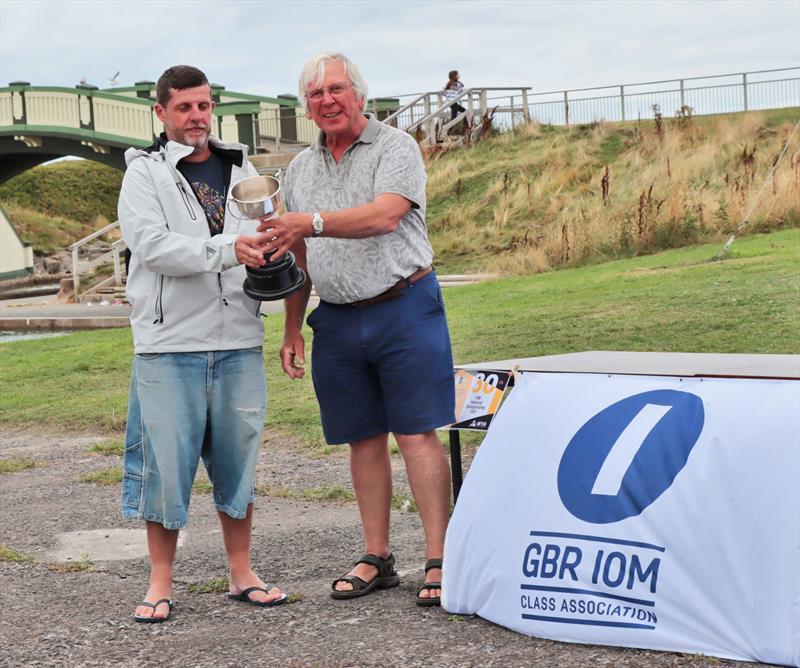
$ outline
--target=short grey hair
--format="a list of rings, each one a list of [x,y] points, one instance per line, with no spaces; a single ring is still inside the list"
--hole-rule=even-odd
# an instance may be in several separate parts
[[[328,61],[339,61],[343,63],[345,73],[352,83],[356,97],[362,99],[362,109],[366,111],[367,103],[367,85],[356,65],[349,59],[341,53],[329,52],[322,52],[312,57],[304,64],[299,81],[299,97],[302,102],[304,111],[308,112],[307,95],[307,88],[314,83],[321,82],[325,77]]]

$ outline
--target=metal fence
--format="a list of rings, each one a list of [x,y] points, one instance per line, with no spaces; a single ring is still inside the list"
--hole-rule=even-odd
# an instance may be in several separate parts
[[[795,67],[704,77],[699,77],[538,93],[528,93],[530,117],[540,122],[557,125],[582,124],[601,121],[622,121],[653,117],[653,107],[657,104],[663,116],[672,116],[685,107],[691,107],[693,115],[705,115],[800,106],[800,67]]]
[[[583,124],[602,121],[627,121],[653,117],[655,104],[663,116],[671,116],[689,106],[694,116],[800,106],[800,67],[731,74],[534,93],[530,87],[514,86],[466,89],[457,102],[468,111],[461,116],[475,125],[488,112],[493,114],[492,125],[500,131],[510,130],[531,120],[554,125]],[[452,127],[450,105],[439,90],[371,100],[368,110],[374,112],[379,119],[419,136],[423,143],[434,143]],[[311,143],[317,137],[317,128],[299,108],[263,109],[252,120],[253,145],[258,149],[280,150],[282,143]]]

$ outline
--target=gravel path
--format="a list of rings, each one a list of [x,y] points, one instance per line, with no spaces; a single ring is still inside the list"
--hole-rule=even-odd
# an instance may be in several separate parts
[[[520,635],[476,617],[455,617],[437,609],[420,609],[412,603],[422,577],[423,547],[421,526],[416,512],[393,511],[392,541],[402,579],[400,587],[352,601],[333,601],[327,593],[333,578],[346,571],[362,547],[356,503],[303,500],[303,490],[350,486],[346,450],[316,459],[268,429],[259,465],[259,485],[273,493],[257,497],[254,526],[253,560],[261,576],[294,594],[297,602],[274,609],[259,609],[229,601],[223,593],[192,593],[189,588],[227,575],[217,519],[208,495],[194,495],[191,518],[177,555],[174,618],[162,625],[134,624],[130,615],[146,589],[147,563],[144,557],[91,559],[91,570],[75,570],[77,557],[67,567],[53,563],[63,533],[141,529],[140,523],[123,521],[118,512],[118,486],[80,482],[80,478],[96,470],[122,466],[120,456],[101,456],[88,451],[99,437],[4,431],[0,441],[0,459],[23,457],[37,461],[38,467],[0,476],[0,544],[33,558],[24,562],[0,561],[0,666],[243,666],[432,666],[436,667],[491,666],[745,666],[749,664],[686,655],[553,642]],[[401,458],[393,457],[397,491],[408,493]]]

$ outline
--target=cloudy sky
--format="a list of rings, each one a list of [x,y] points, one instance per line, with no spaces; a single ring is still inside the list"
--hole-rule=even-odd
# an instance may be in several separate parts
[[[467,86],[529,86],[544,91],[800,66],[800,0],[566,0],[558,1],[451,0],[390,2],[345,0],[307,1],[105,0],[0,0],[0,86],[19,79],[38,85],[72,86],[84,77],[99,87],[108,87],[108,77],[119,71],[119,84],[129,85],[138,80],[155,80],[166,67],[179,63],[195,64],[205,70],[211,80],[231,90],[271,96],[296,91],[297,76],[305,59],[322,50],[343,51],[360,66],[373,95],[392,96],[441,88],[450,69],[459,69]]]

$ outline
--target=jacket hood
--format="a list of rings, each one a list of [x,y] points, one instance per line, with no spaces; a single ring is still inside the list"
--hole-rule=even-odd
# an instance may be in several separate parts
[[[192,153],[193,148],[175,141],[168,140],[164,132],[148,147],[143,149],[134,147],[127,149],[124,154],[126,167],[130,166],[133,161],[140,157],[165,159],[175,166],[179,161]],[[248,147],[240,143],[224,143],[213,135],[209,135],[209,146],[211,150],[227,160],[241,167],[247,157]]]

